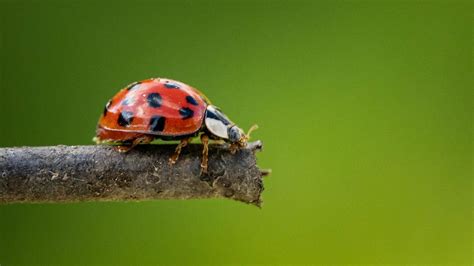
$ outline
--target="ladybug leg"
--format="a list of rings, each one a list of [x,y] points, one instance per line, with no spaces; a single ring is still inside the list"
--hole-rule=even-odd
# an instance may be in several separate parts
[[[131,145],[123,145],[115,146],[114,148],[118,151],[122,153],[125,153],[129,151],[139,144],[147,144],[153,141],[154,139],[154,137],[152,136],[147,135],[143,136],[136,138],[133,140]]]
[[[169,162],[171,164],[175,164],[177,161],[181,152],[182,148],[183,148],[193,139],[191,138],[185,138],[184,140],[183,138],[176,148],[174,154],[170,157]]]
[[[235,154],[239,148],[239,145],[236,143],[232,143],[229,147],[230,152],[231,154]]]
[[[119,152],[121,153],[125,153],[131,150],[134,147],[131,145],[127,145],[129,146],[124,145],[120,145],[118,146],[114,146],[114,149]]]
[[[203,173],[207,173],[208,165],[208,150],[209,138],[207,135],[203,134],[201,136],[201,141],[203,145],[202,158],[201,166],[202,172]]]

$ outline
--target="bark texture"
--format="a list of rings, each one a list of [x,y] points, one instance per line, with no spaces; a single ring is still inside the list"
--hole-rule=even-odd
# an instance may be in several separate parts
[[[263,187],[262,176],[269,173],[257,167],[255,153],[262,148],[261,142],[257,140],[235,154],[229,152],[226,145],[210,145],[208,174],[201,174],[200,166],[202,145],[192,144],[184,148],[176,165],[169,165],[168,160],[177,145],[141,145],[126,154],[117,152],[110,146],[103,145],[0,148],[0,204],[23,202],[66,202],[89,201],[115,201],[165,199],[186,199],[224,197],[260,206]]]

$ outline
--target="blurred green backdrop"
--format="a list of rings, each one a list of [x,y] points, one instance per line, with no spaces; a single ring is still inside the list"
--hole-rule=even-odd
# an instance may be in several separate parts
[[[167,77],[180,80],[200,89],[244,129],[257,122],[261,127],[253,136],[264,141],[265,151],[258,155],[261,167],[273,169],[273,174],[265,180],[264,205],[262,209],[227,200],[161,201],[134,203],[91,203],[0,206],[0,264],[31,263],[59,264],[122,263],[216,263],[472,263],[472,173],[472,90],[472,2],[440,1],[367,2],[347,1],[316,2],[230,1],[101,1],[0,1],[1,23],[1,146],[76,144],[90,144],[99,114],[109,97],[130,82],[151,77]]]

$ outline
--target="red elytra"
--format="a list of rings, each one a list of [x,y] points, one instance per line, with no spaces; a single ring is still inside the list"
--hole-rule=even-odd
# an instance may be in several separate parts
[[[155,78],[133,83],[120,91],[108,102],[100,119],[98,124],[97,137],[99,141],[123,141],[132,140],[139,136],[146,134],[161,136],[177,137],[191,135],[200,130],[202,126],[206,108],[209,102],[203,94],[196,89],[188,85],[181,82],[169,79]]]

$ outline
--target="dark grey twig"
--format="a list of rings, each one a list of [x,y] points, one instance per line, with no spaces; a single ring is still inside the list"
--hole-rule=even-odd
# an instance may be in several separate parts
[[[225,197],[260,206],[261,202],[260,196],[263,189],[262,176],[269,173],[256,167],[255,152],[262,149],[261,141],[249,143],[247,147],[232,155],[224,145],[210,145],[208,174],[202,175],[200,165],[202,146],[197,144],[188,145],[183,151],[176,165],[169,165],[168,160],[175,149],[175,145],[142,145],[125,154],[116,152],[112,147],[103,145],[0,148],[0,203],[30,202],[62,202],[95,201],[145,200],[154,199],[187,199]]]

